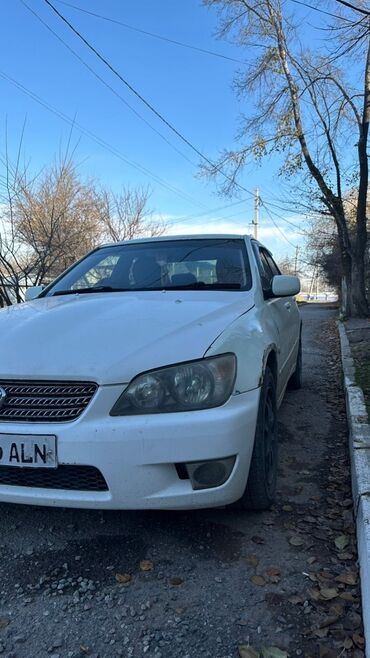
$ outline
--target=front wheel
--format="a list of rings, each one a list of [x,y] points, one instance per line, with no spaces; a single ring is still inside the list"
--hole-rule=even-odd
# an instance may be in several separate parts
[[[275,381],[272,371],[267,366],[261,390],[255,437],[253,452],[245,493],[237,503],[238,507],[244,509],[265,510],[269,508],[274,500],[276,490],[277,472],[278,439],[277,430],[276,387]]]

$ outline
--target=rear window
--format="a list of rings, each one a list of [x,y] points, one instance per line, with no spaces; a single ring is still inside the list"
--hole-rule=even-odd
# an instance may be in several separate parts
[[[251,276],[248,258],[244,241],[240,239],[187,239],[185,240],[168,240],[107,246],[91,253],[45,290],[44,295],[62,294],[66,292],[112,291],[185,289],[198,290],[247,290],[251,288]]]

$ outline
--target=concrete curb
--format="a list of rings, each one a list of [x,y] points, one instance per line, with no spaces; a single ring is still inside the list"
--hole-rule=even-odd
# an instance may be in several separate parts
[[[349,431],[349,445],[351,464],[351,474],[358,549],[360,571],[364,632],[366,644],[366,657],[370,658],[370,427],[362,389],[355,384],[355,368],[350,346],[343,322],[337,322],[340,340],[347,416]]]

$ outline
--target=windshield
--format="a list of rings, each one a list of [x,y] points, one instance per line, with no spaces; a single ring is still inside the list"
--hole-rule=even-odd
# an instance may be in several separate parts
[[[145,290],[205,290],[248,290],[251,286],[251,276],[245,244],[242,239],[187,239],[112,245],[103,247],[91,253],[58,279],[45,290],[42,296],[96,292],[111,292]]]

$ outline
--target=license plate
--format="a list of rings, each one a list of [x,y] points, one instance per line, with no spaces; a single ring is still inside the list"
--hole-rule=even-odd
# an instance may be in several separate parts
[[[32,467],[41,468],[57,468],[56,437],[51,435],[30,435],[0,434],[0,466]]]

